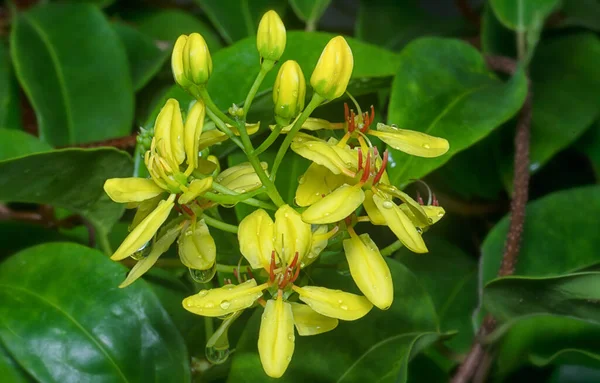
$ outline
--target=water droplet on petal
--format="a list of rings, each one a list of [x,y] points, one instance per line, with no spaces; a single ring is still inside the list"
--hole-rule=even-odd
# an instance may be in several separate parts
[[[341,306],[340,304],[340,309],[344,310],[348,310],[348,306],[343,304]]]
[[[422,147],[426,149],[430,149],[430,145],[425,143],[421,145],[423,146]]]
[[[224,300],[222,301],[221,301],[220,305],[221,309],[225,310],[229,308],[231,305],[231,304],[228,300]]]
[[[147,257],[151,251],[152,246],[150,245],[150,241],[148,241],[132,254],[131,255],[130,257],[135,260],[139,261]]]
[[[300,185],[305,183],[306,179],[306,177],[304,176],[300,176],[298,179],[298,184],[300,184]]]
[[[206,357],[209,362],[213,364],[222,364],[228,359],[230,352],[229,348],[219,349],[218,349],[214,347],[206,347],[205,351]]]
[[[198,292],[197,295],[197,296],[202,297],[206,296],[208,294],[208,290],[202,290]]]
[[[389,201],[384,201],[382,205],[383,207],[387,209],[391,209],[394,205],[393,202]]]
[[[216,262],[210,269],[202,270],[194,269],[190,268],[189,270],[192,278],[195,282],[200,283],[206,283],[212,280],[216,273]]]
[[[295,340],[294,334],[293,333],[289,333],[287,338],[288,338],[289,341],[292,342]]]

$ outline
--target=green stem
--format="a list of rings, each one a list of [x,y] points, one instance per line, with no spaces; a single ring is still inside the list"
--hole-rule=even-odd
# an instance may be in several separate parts
[[[276,210],[277,207],[267,202],[263,201],[250,197],[244,197],[242,200],[238,197],[242,195],[221,195],[209,192],[208,192],[203,195],[204,198],[220,204],[229,205],[234,205],[238,203],[242,203],[247,205],[261,208],[269,210]]]
[[[403,244],[398,240],[397,240],[381,250],[380,253],[383,256],[389,256],[396,252],[398,250],[403,247]]]
[[[218,264],[217,262],[216,268],[217,272],[233,273],[239,267],[236,265],[232,266],[230,265],[226,265]],[[240,268],[240,271],[244,271],[245,273],[245,268]]]
[[[220,109],[213,101],[208,92],[204,87],[198,91],[198,95],[196,95],[196,98],[201,98],[204,102],[207,108],[211,111],[222,121],[227,123],[231,125],[236,125],[236,121],[235,121],[220,110]]]
[[[136,143],[136,145],[135,150],[133,155],[134,157],[134,164],[133,177],[138,177],[139,175],[139,171],[142,161],[141,145],[140,143]]]
[[[253,100],[255,97],[258,90],[264,79],[268,73],[274,66],[274,62],[270,60],[265,60],[261,66],[261,68],[249,92],[248,93],[244,103],[244,122],[248,113]]]
[[[273,181],[275,180],[277,171],[295,135],[299,131],[303,124],[310,115],[324,100],[324,99],[315,92],[311,100],[295,123],[291,130],[288,133],[285,139],[279,149],[276,156],[272,170],[271,177]]]
[[[98,243],[103,252],[107,255],[110,256],[113,254],[113,250],[108,239],[108,237],[105,233],[98,230],[97,229],[98,234],[97,237]]]
[[[265,141],[256,149],[254,151],[252,154],[257,156],[259,155],[269,148],[275,141],[279,136],[283,126],[279,124],[277,124],[275,128],[271,132]]]
[[[238,230],[238,226],[229,224],[216,219],[209,216],[205,214],[203,217],[202,217],[207,225],[218,229],[224,231],[232,233],[237,234]]]
[[[242,143],[235,135],[226,125],[221,119],[209,109],[207,109],[207,113],[209,117],[213,120],[219,129],[220,130],[226,134],[235,144],[243,150],[244,147]]]

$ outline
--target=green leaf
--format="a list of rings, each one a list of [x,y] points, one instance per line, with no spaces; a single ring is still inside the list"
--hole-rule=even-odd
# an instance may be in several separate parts
[[[25,383],[34,381],[27,374],[23,369],[12,357],[0,342],[0,374],[4,381],[14,383]]]
[[[448,346],[453,348],[457,353],[468,352],[476,330],[471,325],[471,317],[478,304],[477,285],[477,266],[476,261],[454,245],[438,237],[431,237],[426,235],[426,242],[429,250],[428,254],[415,254],[404,248],[394,254],[394,258],[398,260],[414,273],[420,285],[424,287],[430,296],[435,306],[441,331],[458,331],[457,335],[447,342]]]
[[[558,38],[541,43],[532,61],[530,71],[533,95],[533,111],[531,131],[530,166],[531,171],[537,169],[545,163],[553,156],[576,140],[600,115],[600,99],[598,89],[600,89],[600,74],[596,65],[600,60],[600,40],[592,34],[578,34]]]
[[[25,132],[19,130],[5,129],[0,128],[0,161],[46,151],[50,151],[53,149],[47,143]]]
[[[564,365],[557,368],[552,375],[548,383],[594,383],[600,381],[600,369],[597,369],[573,365]]]
[[[586,155],[587,155],[595,170],[597,180],[600,179],[600,121],[597,121],[580,139],[577,145],[577,148]]]
[[[39,381],[175,381],[188,382],[190,377],[187,352],[182,338],[149,286],[141,281],[123,290],[117,287],[127,271],[124,267],[111,261],[98,251],[74,244],[58,243],[37,246],[18,253],[0,265],[0,296],[3,303],[0,307],[0,339],[20,365]]]
[[[437,332],[436,315],[431,299],[419,283],[416,276],[395,260],[388,260],[394,283],[394,302],[388,310],[382,311],[375,308],[362,319],[351,322],[340,321],[337,328],[327,333],[309,337],[296,336],[294,356],[286,372],[279,382],[333,381],[346,382],[374,381],[389,382],[406,381],[407,363],[416,353],[443,336]],[[243,382],[270,381],[266,376],[260,363],[257,348],[258,330],[262,308],[259,307],[246,327],[233,358],[229,382]],[[311,284],[356,292],[351,276],[342,276],[332,271],[315,270],[311,275]]]
[[[143,18],[138,25],[138,30],[144,34],[158,40],[174,42],[181,34],[199,33],[203,36],[212,54],[222,47],[222,44],[218,37],[209,26],[191,14],[175,9],[168,9],[155,12]]]
[[[94,224],[100,236],[106,236],[111,227],[122,215],[124,207],[111,201],[102,189],[105,179],[130,176],[132,171],[132,161],[127,153],[110,148],[101,149],[68,149],[36,154],[0,162],[0,200],[10,202],[21,202],[46,204],[67,209],[84,217]]]
[[[39,126],[40,138],[56,146],[96,141],[128,135],[131,130],[133,118],[133,92],[124,48],[109,23],[98,8],[89,4],[48,4],[35,7],[17,17],[14,22],[11,34],[11,52],[18,78],[34,108]]]
[[[481,43],[483,52],[490,55],[499,55],[511,57],[517,57],[516,37],[515,33],[503,25],[498,19],[488,3],[487,3],[484,8],[481,27]]]
[[[600,246],[600,237],[596,235],[596,219],[600,214],[600,186],[591,186],[557,192],[527,204],[526,217],[515,275],[534,277],[548,277],[560,275],[597,264],[599,260],[597,250]],[[503,250],[510,218],[506,215],[488,234],[482,246],[482,256],[480,266],[480,276],[482,285],[495,278],[501,263]]]
[[[435,38],[422,38],[408,45],[400,55],[399,61],[400,65],[393,83],[389,109],[388,122],[404,129],[411,129],[447,139],[451,147],[445,155],[435,158],[419,158],[391,149],[389,174],[392,182],[397,185],[404,185],[412,179],[418,179],[444,164],[455,154],[467,148],[485,137],[497,127],[517,113],[523,103],[526,92],[526,80],[522,71],[518,71],[516,75],[507,82],[500,81],[487,69],[482,56],[475,48],[461,41]]]
[[[509,28],[518,31],[528,31],[533,25],[542,21],[558,6],[560,0],[491,0],[490,4],[500,21]]]
[[[11,60],[8,49],[5,44],[0,42],[0,128],[13,129],[21,129],[22,125],[20,113],[20,109],[19,90],[17,82],[14,76]]]
[[[600,272],[583,272],[558,277],[540,278],[514,277],[506,277],[493,280],[486,284],[483,291],[483,305],[493,317],[502,323],[523,316],[548,314],[576,318],[590,322],[600,324],[600,307],[598,303],[600,299]]]
[[[399,50],[415,38],[434,35],[439,36],[447,36],[463,34],[469,30],[464,18],[457,15],[443,16],[432,7],[428,9],[423,6],[423,2],[418,0],[391,1],[387,0],[361,0],[355,30],[357,38],[394,50]],[[436,5],[446,8],[455,6],[451,0],[446,0]]]
[[[125,47],[129,64],[129,69],[134,90],[138,91],[152,79],[157,73],[170,55],[170,51],[159,49],[152,39],[138,31],[134,28],[122,23],[115,23],[112,26],[119,36]]]
[[[576,1],[563,1],[561,12],[564,17],[561,23],[561,26],[580,26],[597,32],[600,31],[600,3],[596,0],[578,0]]]
[[[255,35],[257,30],[259,21],[266,12],[270,10],[275,10],[282,18],[284,15],[286,3],[277,0],[194,0],[202,9],[226,42],[230,44],[246,37]]]
[[[314,30],[318,22],[322,16],[325,12],[332,0],[289,0],[289,4],[290,4],[295,14],[302,20],[306,23],[309,30]]]

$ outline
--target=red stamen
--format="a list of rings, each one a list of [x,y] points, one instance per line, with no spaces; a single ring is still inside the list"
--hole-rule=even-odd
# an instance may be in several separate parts
[[[298,260],[299,254],[300,253],[296,252],[294,257],[292,261],[288,267],[290,269],[294,269],[292,268],[296,266]]]
[[[234,270],[233,268],[233,273],[235,277],[238,281],[240,281],[239,274],[237,268],[235,268]]]
[[[349,108],[347,103],[344,103],[344,117],[345,121],[348,121],[349,119]]]
[[[370,175],[371,165],[371,153],[369,152],[368,151],[365,163],[365,167],[364,172],[361,178],[360,182],[363,183],[367,181]]]
[[[432,204],[434,206],[439,206],[439,202],[436,197],[434,193],[433,195],[432,199],[433,197]]]
[[[355,129],[356,128],[355,123],[355,114],[354,110],[351,110],[350,114],[349,127],[349,132],[353,132]]]
[[[273,250],[272,252],[270,265],[269,276],[269,281],[272,282],[274,281],[275,277],[274,271],[276,267],[275,260],[275,251]]]
[[[300,270],[301,268],[299,264],[298,267],[297,267],[295,272],[292,278],[290,279],[290,283],[291,283],[295,282],[299,275]]]
[[[388,160],[388,150],[386,149],[383,154],[382,164],[373,181],[374,184],[378,183],[382,176],[386,168]]]
[[[248,275],[249,276],[251,276],[249,277],[253,279],[255,278],[252,272],[252,270],[250,266],[247,266],[246,271]]]
[[[357,171],[360,171],[362,168],[362,164],[363,158],[362,153],[362,149],[359,148],[358,151],[358,167]]]
[[[424,205],[424,201],[423,201],[422,197],[421,197],[419,192],[417,192],[417,201],[420,205]]]
[[[194,212],[186,205],[180,205],[181,209],[187,214],[191,216],[195,216]]]

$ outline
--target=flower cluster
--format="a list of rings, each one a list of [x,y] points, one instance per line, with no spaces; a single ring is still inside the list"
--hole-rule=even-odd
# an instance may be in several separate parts
[[[333,122],[309,117],[318,106],[346,94],[354,101],[347,89],[354,65],[352,50],[343,36],[333,37],[325,47],[310,78],[314,96],[305,104],[306,82],[300,65],[291,59],[281,64],[273,87],[274,117],[276,124],[256,148],[250,136],[260,130],[260,124],[246,121],[248,110],[265,75],[277,65],[286,48],[286,29],[275,11],[268,11],[258,26],[257,47],[260,57],[260,71],[242,106],[233,105],[227,115],[214,104],[206,87],[214,69],[210,53],[202,36],[196,33],[179,37],[173,49],[172,68],[175,81],[196,99],[184,112],[176,99],[167,100],[156,120],[151,141],[146,131],[139,145],[150,142],[144,157],[148,178],[108,179],[103,187],[112,200],[137,209],[127,237],[111,257],[118,261],[130,257],[138,260],[120,287],[129,285],[151,268],[176,240],[180,260],[197,282],[209,282],[216,273],[218,250],[210,231],[216,229],[236,233],[241,254],[249,266],[243,279],[240,266],[221,266],[235,271],[236,285],[229,280],[221,287],[203,290],[183,300],[183,307],[193,313],[207,317],[218,317],[225,320],[208,342],[210,349],[227,346],[227,329],[244,309],[264,306],[257,348],[264,371],[271,377],[282,377],[290,363],[294,349],[295,329],[299,336],[310,336],[333,330],[340,320],[351,321],[361,318],[374,307],[386,310],[393,303],[393,282],[389,267],[369,234],[357,234],[354,226],[362,222],[388,226],[405,247],[420,254],[428,251],[421,234],[444,216],[444,210],[435,202],[426,206],[392,185],[387,174],[388,150],[382,152],[370,142],[369,136],[377,137],[389,147],[415,156],[432,157],[443,155],[449,148],[446,140],[380,123],[373,127],[374,109],[364,114],[355,102],[357,113],[346,105],[344,122]],[[307,284],[301,273],[319,260],[320,254],[332,241],[341,242],[352,277],[362,295]],[[274,182],[284,156],[290,147],[293,152],[313,162],[298,181],[294,203],[284,201]],[[217,158],[210,154],[211,148],[227,140],[238,146],[249,161],[222,170]],[[258,208],[235,226],[221,218],[218,207],[230,207],[239,202]],[[271,167],[258,157],[279,139],[283,138]],[[322,139],[324,130],[343,130],[336,138]]]

